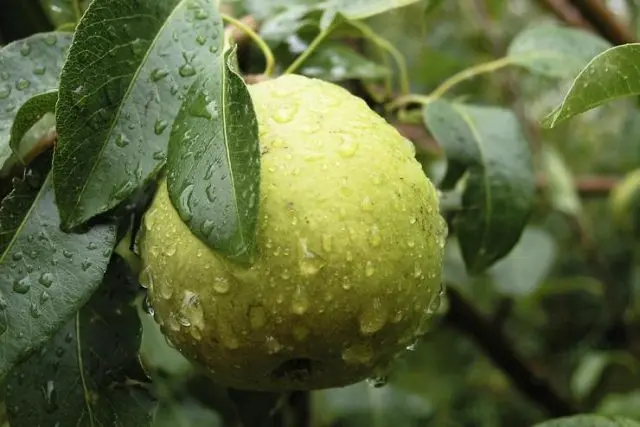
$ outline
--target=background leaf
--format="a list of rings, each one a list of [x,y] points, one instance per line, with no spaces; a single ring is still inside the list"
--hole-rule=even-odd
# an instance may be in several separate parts
[[[0,50],[0,169],[11,155],[9,144],[12,123],[20,107],[32,97],[58,88],[60,70],[64,61],[66,52],[71,42],[72,35],[67,33],[58,33],[54,32],[34,35],[6,46]]]
[[[135,308],[130,304],[137,293],[137,281],[131,277],[128,267],[121,258],[115,256],[110,264],[101,287],[84,308],[57,333],[42,351],[35,355],[12,371],[7,383],[7,398],[11,427],[31,427],[39,425],[144,427],[151,425],[155,402],[147,389],[146,379],[139,368],[137,354],[140,342],[141,327]]]
[[[10,146],[14,154],[20,161],[24,162],[28,149],[20,147],[20,143],[27,132],[47,113],[54,113],[55,107],[58,97],[57,89],[39,94],[31,98],[26,102],[22,106],[16,115],[11,130]]]
[[[564,121],[576,115],[594,108],[604,103],[620,98],[640,94],[640,71],[637,66],[640,56],[640,44],[629,44],[611,48],[594,58],[577,76],[561,104],[543,120],[543,125],[551,128]]]
[[[99,285],[106,268],[116,238],[115,227],[110,225],[96,225],[84,234],[66,234],[61,231],[47,161],[50,157],[44,156],[36,167],[27,171],[24,180],[18,181],[12,193],[3,200],[0,210],[0,379],[6,374],[14,364],[44,344],[89,298]]]
[[[597,415],[575,415],[577,416],[561,418],[537,424],[533,427],[640,427],[640,424],[632,420],[619,417],[608,417]]]
[[[197,75],[220,54],[222,43],[222,25],[213,0],[142,0],[135,2],[124,0],[94,0],[77,27],[75,39],[61,75],[57,116],[59,138],[54,160],[55,189],[63,224],[66,228],[76,226],[113,207],[126,198],[158,172],[165,160],[170,128],[184,96]]]
[[[250,95],[241,77],[229,67],[236,50],[230,50],[212,68],[207,74],[200,76],[189,90],[171,133],[168,160],[168,177],[167,182],[170,198],[181,217],[195,235],[210,246],[219,250],[234,260],[248,261],[254,250],[258,211],[260,172],[260,152],[258,136],[258,125]]]
[[[471,272],[481,272],[510,251],[518,240],[531,212],[535,190],[530,148],[516,117],[510,111],[497,108],[457,104],[438,99],[426,105],[423,111],[425,124],[444,149],[448,160],[448,171],[443,183],[444,188],[453,184],[465,173],[462,211],[456,215],[455,228],[466,265]]]
[[[514,38],[508,48],[507,58],[530,71],[545,76],[559,78],[570,78],[576,75],[591,59],[611,46],[607,41],[587,31],[561,27],[549,24],[544,24],[537,26],[531,27],[523,31]]]
[[[398,8],[408,6],[421,0],[327,0],[324,4],[326,11],[322,17],[320,25],[322,29],[328,28],[337,13],[341,14],[348,19],[356,20],[363,19],[389,11]]]
[[[388,69],[364,57],[349,47],[339,43],[324,43],[319,49],[306,60],[300,69],[299,73],[312,77],[335,82],[351,79],[373,80],[382,78],[390,74]]]

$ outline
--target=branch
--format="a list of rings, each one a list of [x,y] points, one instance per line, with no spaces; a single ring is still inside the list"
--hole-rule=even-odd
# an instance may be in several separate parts
[[[636,41],[635,35],[619,21],[615,15],[609,10],[604,1],[600,0],[568,0],[580,13],[584,19],[590,23],[600,35],[615,45],[632,43]]]
[[[573,27],[577,27],[592,31],[595,31],[592,25],[583,17],[581,13],[572,6],[567,4],[565,0],[540,0],[540,3],[560,20]]]
[[[538,375],[529,367],[525,363],[515,351],[500,330],[486,319],[455,289],[449,286],[447,292],[449,303],[449,310],[446,316],[446,320],[457,329],[471,338],[486,354],[493,362],[509,376],[515,387],[524,395],[542,407],[553,417],[559,417],[574,414],[580,412],[575,404],[562,397],[545,379]]]

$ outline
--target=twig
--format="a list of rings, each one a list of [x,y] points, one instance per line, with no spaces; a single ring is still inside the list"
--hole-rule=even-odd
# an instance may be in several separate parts
[[[572,6],[567,4],[565,0],[540,0],[540,3],[547,9],[554,14],[557,18],[571,26],[586,29],[591,31],[595,30],[591,24],[583,17],[581,13]]]
[[[481,348],[492,361],[508,375],[517,389],[523,394],[546,410],[552,417],[558,417],[579,413],[577,406],[563,397],[543,378],[537,374],[529,367],[525,363],[515,351],[500,330],[496,328],[469,303],[456,289],[449,287],[447,292],[449,303],[449,310],[446,316],[446,320],[461,332],[467,335]]]
[[[633,33],[621,23],[602,0],[568,0],[580,13],[582,17],[592,25],[601,36],[608,40],[613,44],[618,45],[636,42],[636,38]]]

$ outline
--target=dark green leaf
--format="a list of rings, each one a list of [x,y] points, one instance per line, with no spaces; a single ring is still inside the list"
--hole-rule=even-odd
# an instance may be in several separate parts
[[[89,298],[97,288],[104,274],[116,238],[115,227],[107,225],[97,225],[84,234],[65,234],[60,229],[59,215],[56,208],[50,174],[46,172],[48,164],[38,165],[26,172],[24,180],[16,182],[14,191],[4,200],[0,209],[0,379],[8,372],[12,366],[45,343]],[[37,163],[47,163],[49,156],[42,156]]]
[[[14,154],[22,161],[27,153],[20,145],[23,137],[46,113],[53,113],[55,110],[55,105],[58,98],[57,90],[53,90],[36,95],[23,104],[16,116],[11,129],[11,133],[10,146]]]
[[[91,0],[39,0],[42,8],[51,22],[56,28],[66,24],[74,24],[78,22],[82,14],[87,8]]]
[[[597,415],[576,415],[576,416],[560,418],[537,424],[533,427],[640,427],[640,423],[638,423],[629,419],[618,417],[608,417]]]
[[[560,27],[549,23],[529,28],[520,33],[511,43],[508,49],[507,59],[534,73],[557,78],[570,78],[574,76],[594,57],[611,46],[605,40],[586,31]]]
[[[436,11],[437,8],[441,6],[444,1],[445,0],[427,0],[425,6],[425,16],[427,16]]]
[[[598,408],[597,412],[604,415],[615,415],[628,417],[640,422],[640,389],[626,394],[610,394],[603,399]]]
[[[368,18],[372,16],[384,13],[394,9],[407,6],[416,3],[421,0],[329,0],[324,3],[325,12],[321,20],[320,26],[324,29],[329,27],[338,12],[348,19],[356,20]]]
[[[456,230],[465,262],[469,271],[476,273],[481,272],[510,251],[518,241],[532,209],[535,187],[530,148],[516,117],[512,112],[503,109],[459,104],[438,100],[425,106],[423,113],[426,124],[445,151],[448,161],[448,171],[443,184],[445,188],[453,185],[466,173],[462,201],[463,209],[456,217]]]
[[[135,309],[131,303],[137,293],[137,281],[131,277],[128,267],[121,258],[115,256],[110,264],[101,287],[86,305],[52,339],[43,349],[11,372],[7,382],[7,399],[11,426],[16,427],[51,426],[107,426],[140,427],[151,425],[155,402],[148,390],[147,382],[140,368],[137,353],[140,344],[141,326]]]
[[[54,160],[54,170],[56,194],[64,228],[74,227],[113,207],[149,181],[164,164],[171,126],[186,92],[197,76],[222,53],[222,27],[215,0],[142,0],[134,2],[127,0],[94,0],[77,27],[75,38],[62,72],[56,113],[59,138]]]
[[[388,69],[366,58],[347,46],[341,43],[324,43],[315,53],[308,58],[300,69],[300,73],[312,77],[335,82],[350,79],[357,79],[370,80],[383,78],[390,73]]]
[[[550,128],[576,115],[584,112],[610,101],[621,98],[640,94],[640,70],[637,65],[640,60],[640,44],[629,44],[612,48],[594,58],[577,76],[561,104],[543,120],[543,126]]]
[[[11,155],[11,150],[9,145],[11,126],[20,107],[32,97],[53,90],[57,89],[60,71],[68,48],[71,43],[72,34],[58,32],[37,34],[25,39],[10,44],[0,50],[0,169]]]
[[[235,50],[231,50],[213,65],[212,69],[198,78],[189,91],[172,129],[168,157],[168,187],[170,198],[183,220],[202,241],[239,261],[248,261],[254,251],[259,199],[260,157],[257,121],[249,92],[241,77],[230,68],[230,62],[235,54]]]

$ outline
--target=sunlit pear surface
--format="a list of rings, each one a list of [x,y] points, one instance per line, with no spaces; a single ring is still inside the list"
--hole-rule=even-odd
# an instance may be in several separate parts
[[[155,315],[168,339],[187,357],[202,366],[220,383],[242,389],[265,390],[315,389],[342,386],[379,374],[424,332],[440,298],[443,249],[447,231],[439,210],[437,192],[414,157],[413,145],[362,101],[337,85],[296,75],[287,75],[249,87],[259,121],[261,172],[257,254],[251,266],[236,264],[210,248],[193,235],[173,207],[163,180],[146,215],[140,247],[143,262],[142,281],[148,288]]]

